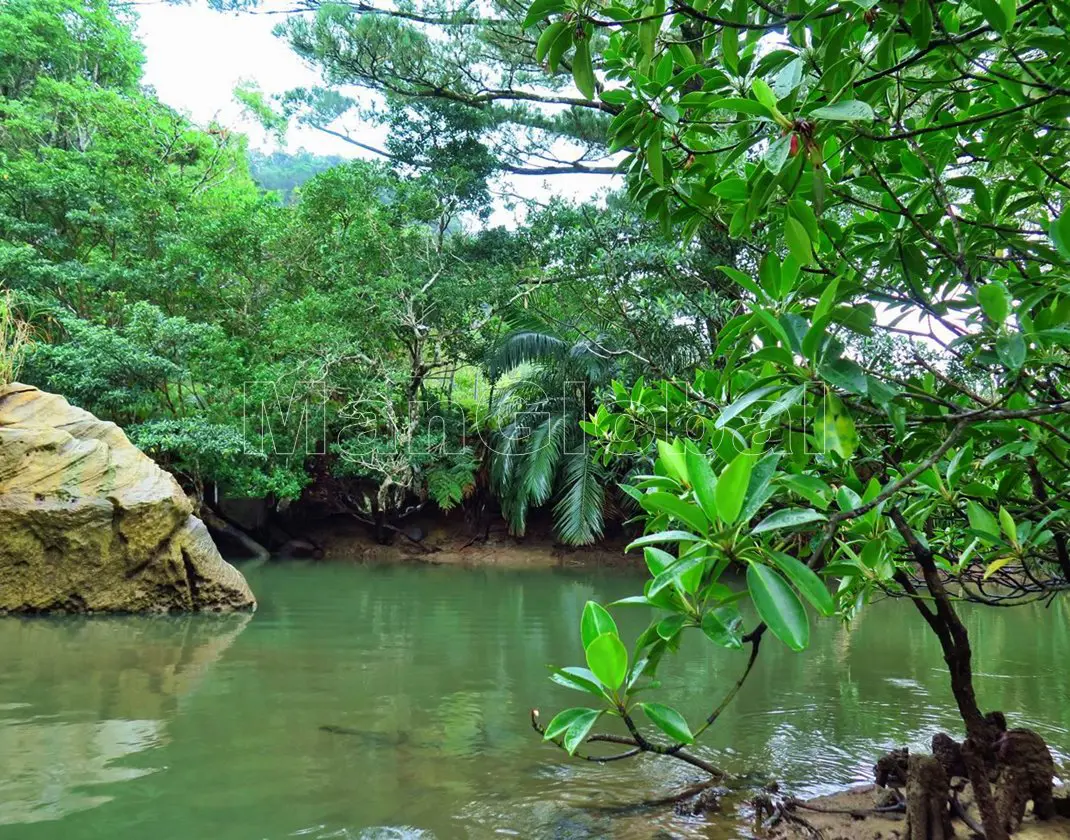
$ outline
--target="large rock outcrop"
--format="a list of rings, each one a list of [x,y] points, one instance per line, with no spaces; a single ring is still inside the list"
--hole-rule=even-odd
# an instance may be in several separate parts
[[[0,387],[0,612],[125,612],[253,609],[256,602],[243,576],[221,558],[203,523],[192,514],[191,504],[173,477],[137,449],[117,426],[69,404],[61,397],[16,383]]]

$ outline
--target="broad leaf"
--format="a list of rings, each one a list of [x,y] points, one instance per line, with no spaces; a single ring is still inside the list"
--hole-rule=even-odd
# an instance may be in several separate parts
[[[782,552],[773,551],[769,555],[773,562],[803,596],[824,616],[832,616],[836,610],[835,602],[824,583],[813,570],[796,558]]]
[[[586,649],[586,657],[588,666],[602,684],[612,691],[618,690],[623,683],[627,672],[628,658],[627,651],[617,635],[613,633],[604,633],[590,642]]]
[[[809,642],[809,624],[805,610],[795,593],[783,578],[770,567],[759,564],[750,564],[747,571],[748,589],[759,615],[776,637],[796,651],[804,650]]]
[[[845,100],[837,103],[819,108],[811,112],[809,116],[816,119],[844,121],[872,121],[875,117],[874,111],[870,105],[860,100]]]
[[[721,520],[728,524],[735,523],[743,506],[755,457],[749,453],[740,453],[729,463],[719,476],[716,487],[717,512]]]
[[[827,516],[811,509],[800,508],[778,510],[767,517],[752,529],[751,533],[755,534],[803,525],[819,521],[827,521]]]
[[[609,612],[599,604],[593,601],[587,601],[581,617],[581,635],[582,643],[585,649],[593,640],[604,633],[618,634],[616,623]]]
[[[693,743],[694,738],[684,717],[677,710],[662,704],[661,703],[641,703],[640,706],[647,717],[662,731],[676,742],[688,744]]]

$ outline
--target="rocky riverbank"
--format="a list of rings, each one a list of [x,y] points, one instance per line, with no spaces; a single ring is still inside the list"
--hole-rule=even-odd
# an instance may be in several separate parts
[[[222,559],[206,529],[175,479],[137,449],[119,428],[67,403],[62,397],[15,383],[0,388],[0,613],[225,611],[255,608],[255,599],[242,574]]]

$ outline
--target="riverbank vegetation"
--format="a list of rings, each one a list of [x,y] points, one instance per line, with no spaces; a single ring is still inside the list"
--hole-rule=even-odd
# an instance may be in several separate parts
[[[580,623],[584,664],[555,670],[554,680],[593,699],[533,725],[569,753],[610,762],[652,752],[719,775],[691,746],[735,697],[768,635],[800,652],[808,646],[811,612],[848,620],[876,597],[904,597],[939,640],[967,737],[938,772],[969,779],[988,839],[1010,832],[1032,747],[978,700],[969,639],[955,606],[964,599],[997,608],[1051,597],[1070,586],[1070,395],[1070,57],[1066,3],[1007,2],[590,4],[552,0],[480,11],[309,4],[278,30],[331,84],[269,101],[250,88],[239,95],[270,126],[296,119],[369,149],[344,123],[359,108],[346,89],[368,87],[379,97],[373,116],[391,129],[379,163],[301,164],[283,198],[257,187],[242,139],[220,126],[196,127],[140,86],[140,51],[125,20],[100,2],[15,0],[2,15],[0,277],[36,335],[23,376],[117,422],[208,502],[218,493],[307,500],[356,517],[390,540],[413,510],[462,508],[476,520],[501,516],[520,535],[535,509],[552,510],[560,539],[581,545],[600,539],[608,523],[628,520],[651,575],[642,593],[613,605],[588,604]],[[640,699],[684,633],[699,633],[740,660],[740,675],[700,722],[688,722],[666,702]],[[508,229],[488,224],[502,175],[614,171],[627,175],[627,190],[593,206],[551,200]],[[609,610],[639,606],[658,616],[628,649]],[[949,792],[938,783],[925,793],[946,808]],[[932,767],[910,758],[903,781]],[[605,742],[624,747],[610,756],[587,750]],[[596,731],[603,719],[618,719],[621,732]]]

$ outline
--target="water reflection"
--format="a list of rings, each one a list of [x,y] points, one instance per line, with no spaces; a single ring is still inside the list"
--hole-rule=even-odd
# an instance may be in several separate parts
[[[0,619],[0,765],[0,825],[52,821],[111,801],[113,796],[100,792],[100,786],[133,780],[154,772],[158,768],[128,766],[120,760],[167,743],[166,722],[177,712],[183,699],[196,689],[212,665],[249,620],[248,615],[203,618],[118,619],[114,618]]]
[[[547,681],[546,663],[578,664],[582,657],[575,631],[586,598],[609,600],[634,592],[639,580],[620,574],[268,564],[249,575],[261,605],[254,617],[172,619],[75,621],[0,620],[0,840],[243,840],[420,838],[728,838],[740,833],[731,820],[686,819],[666,810],[638,814],[626,807],[694,781],[691,769],[649,757],[612,765],[572,761],[537,739],[527,720],[532,705],[549,713],[584,699]],[[815,626],[811,650],[799,656],[770,639],[749,682],[697,752],[733,772],[778,779],[793,793],[814,793],[866,778],[875,756],[896,743],[924,744],[935,731],[959,729],[935,638],[904,603],[883,603],[849,629],[827,621]],[[1069,603],[1052,606],[966,614],[976,651],[982,705],[1009,711],[1013,721],[1037,727],[1064,757],[1070,745]],[[666,697],[692,718],[707,714],[741,672],[746,654],[712,650],[695,637],[665,666]],[[645,627],[646,612],[620,610],[619,624],[629,636]]]

